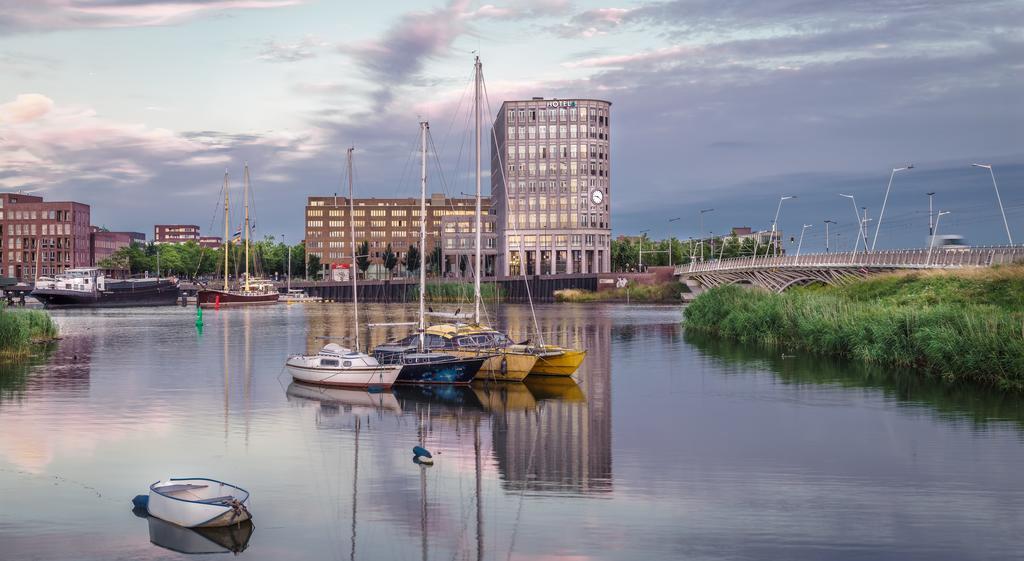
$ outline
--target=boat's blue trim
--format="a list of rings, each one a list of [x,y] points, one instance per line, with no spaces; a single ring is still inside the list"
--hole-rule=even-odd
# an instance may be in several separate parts
[[[249,499],[250,493],[246,490],[234,484],[208,478],[194,477],[190,477],[186,478],[182,477],[176,478],[169,478],[168,481],[197,480],[204,481],[208,481],[221,484],[226,485],[239,490],[245,493],[245,498],[240,501],[243,503]],[[220,506],[218,505],[211,505],[194,500],[183,499],[164,494],[156,490],[155,485],[161,482],[159,480],[150,485],[149,489],[163,497],[184,502],[200,504],[207,506]]]

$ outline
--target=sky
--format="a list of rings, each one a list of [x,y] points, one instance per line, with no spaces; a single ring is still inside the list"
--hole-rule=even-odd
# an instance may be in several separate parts
[[[302,236],[305,196],[343,193],[344,149],[355,145],[356,196],[415,196],[418,121],[429,120],[436,151],[429,190],[456,196],[473,189],[469,111],[473,57],[481,56],[487,93],[486,122],[492,119],[503,100],[533,97],[596,98],[612,101],[611,193],[613,234],[699,236],[699,209],[705,209],[704,231],[721,233],[733,226],[770,227],[781,195],[797,195],[783,204],[778,227],[795,238],[806,223],[805,251],[824,247],[824,219],[838,222],[830,230],[832,247],[850,248],[856,229],[852,203],[838,193],[853,194],[868,211],[872,239],[892,168],[915,165],[895,175],[880,229],[878,248],[918,247],[928,235],[928,192],[935,192],[935,209],[951,212],[940,220],[939,234],[959,234],[975,245],[1008,241],[991,175],[971,162],[992,163],[1010,231],[1024,242],[1024,4],[1017,0],[865,0],[851,3],[817,0],[741,0],[591,1],[539,0],[357,3],[319,0],[0,0],[0,189],[91,204],[93,224],[151,234],[153,223],[192,223],[215,235],[221,233],[215,215],[225,168],[237,190],[245,161],[251,168],[257,231],[297,242]]]

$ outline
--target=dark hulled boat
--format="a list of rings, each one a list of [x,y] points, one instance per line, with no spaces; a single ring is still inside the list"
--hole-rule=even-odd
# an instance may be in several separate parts
[[[221,306],[231,306],[265,304],[276,304],[279,300],[280,294],[272,283],[251,281],[247,291],[243,285],[238,290],[200,289],[197,294],[197,305],[205,308]]]
[[[165,278],[131,279],[109,279],[97,268],[76,268],[50,279],[40,279],[31,294],[47,308],[90,308],[115,307],[159,306],[176,304],[180,296],[177,280]]]
[[[395,384],[470,384],[483,364],[490,356],[486,355],[470,358],[460,357],[442,352],[433,352],[429,350],[420,351],[418,347],[419,335],[413,335],[399,341],[377,346],[374,350],[374,357],[382,364],[403,364]]]

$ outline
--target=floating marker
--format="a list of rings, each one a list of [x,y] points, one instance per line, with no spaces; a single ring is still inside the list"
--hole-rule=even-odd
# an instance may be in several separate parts
[[[145,509],[148,507],[149,495],[137,495],[132,499],[132,503],[135,508]]]
[[[414,461],[419,464],[424,465],[430,466],[434,463],[433,459],[429,457],[419,456],[415,456]]]
[[[419,457],[432,458],[432,454],[426,449],[420,446],[415,446],[412,450],[414,454]]]
[[[202,328],[204,324],[203,319],[203,314],[202,309],[201,307],[197,307],[197,318],[195,324],[197,328]]]

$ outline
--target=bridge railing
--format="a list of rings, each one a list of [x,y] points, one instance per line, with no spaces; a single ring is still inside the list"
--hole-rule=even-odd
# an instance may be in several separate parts
[[[980,267],[1024,261],[1024,246],[992,246],[957,249],[934,248],[931,252],[927,249],[888,250],[869,253],[860,252],[824,253],[805,254],[798,256],[769,256],[741,257],[702,262],[694,262],[677,268],[676,274],[684,274],[733,270],[788,268],[888,268],[896,269],[917,268],[937,268]]]

